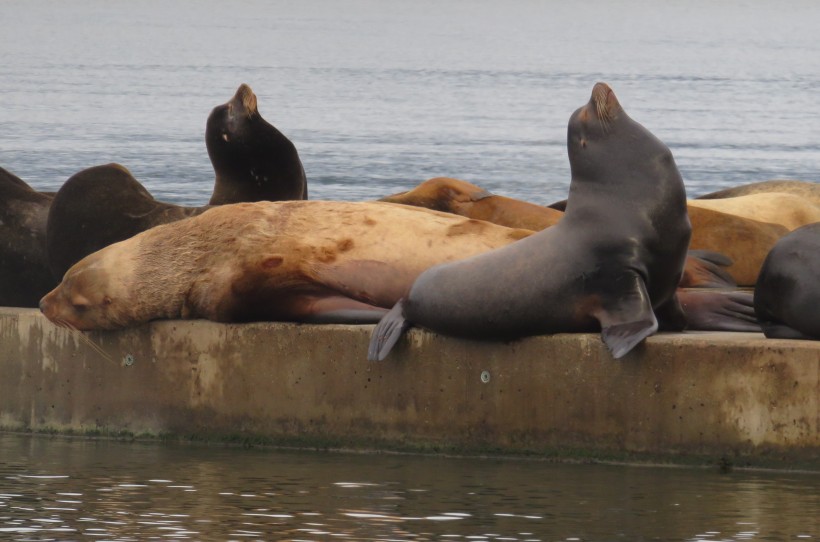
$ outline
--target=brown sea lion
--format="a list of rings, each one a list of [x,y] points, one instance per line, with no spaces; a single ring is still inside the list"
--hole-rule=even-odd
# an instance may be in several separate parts
[[[257,108],[257,98],[249,86],[242,83],[230,101],[213,109],[206,122],[206,146],[216,175],[214,190],[209,204],[216,205],[241,202],[307,199],[307,183],[305,173],[295,146],[290,140],[261,116]]]
[[[46,224],[49,207],[53,199],[52,195],[39,192],[33,189],[21,179],[4,168],[0,168],[0,306],[27,307],[36,307],[40,298],[55,286],[58,281],[51,276],[47,263],[46,252]]]
[[[801,339],[820,340],[820,222],[801,227],[788,234],[777,243],[764,262],[754,294],[754,308],[766,336],[770,338]]]
[[[795,194],[773,192],[769,193],[758,193],[723,199],[697,199],[689,201],[689,208],[709,209],[762,222],[782,225],[790,231],[807,224],[820,221],[820,206],[813,203],[809,200]]]
[[[784,227],[693,206],[687,206],[692,227],[691,252],[687,258],[681,287],[729,287],[734,285],[753,286],[765,256],[777,240],[789,231]],[[385,197],[381,201],[417,206],[484,220],[510,227],[517,227],[539,231],[556,224],[563,215],[562,211],[506,197],[496,195],[465,181],[449,178],[434,178],[420,184],[412,190]],[[723,253],[728,259],[718,255]]]
[[[452,261],[500,247],[532,234],[529,230],[513,229],[425,209],[382,203],[304,202],[240,204],[213,209],[197,217],[158,227],[88,256],[68,271],[62,284],[42,301],[43,312],[55,321],[83,329],[122,327],[157,318],[182,317],[204,317],[222,321],[261,319],[352,323],[375,322],[407,291],[420,272],[434,264]],[[719,321],[720,326],[708,329],[733,329],[747,318],[743,311],[727,305],[731,300],[706,295],[687,304],[692,322]],[[751,308],[751,295],[745,303]]]
[[[539,231],[556,224],[564,216],[562,212],[527,202],[493,194],[477,186],[462,180],[452,178],[438,177],[423,182],[411,190],[382,198],[378,201],[397,203],[427,208],[491,222],[505,226]]]
[[[430,268],[418,277],[406,298],[396,304],[374,329],[368,354],[369,360],[383,360],[408,325],[417,324],[444,334],[483,339],[513,339],[534,334],[601,330],[602,339],[616,359],[625,355],[662,324],[667,329],[683,329],[686,320],[675,292],[682,274],[691,231],[687,215],[685,187],[668,146],[628,116],[609,87],[605,83],[597,83],[588,103],[573,113],[568,126],[568,151],[572,176],[567,211],[560,223],[511,245],[470,258]]]
[[[696,197],[696,199],[720,199],[731,198],[753,194],[778,192],[781,193],[788,193],[799,196],[805,200],[810,201],[816,205],[820,205],[820,183],[808,181],[792,180],[770,180],[759,182],[751,183],[721,190],[702,195]]]
[[[123,240],[149,228],[203,212],[208,207],[185,207],[157,201],[131,174],[124,166],[114,163],[93,167],[80,171],[67,180],[56,194],[48,214],[46,244],[49,268],[55,278],[59,280],[71,266],[87,255],[115,242]]]
[[[219,321],[280,320],[311,322],[375,322],[402,295],[420,272],[436,263],[451,261],[490,250],[530,235],[530,231],[513,229],[443,213],[384,203],[293,201],[230,205],[212,208],[197,217],[159,226],[85,257],[67,272],[62,283],[42,299],[41,310],[52,321],[79,329],[110,329],[129,326],[159,318],[206,318]]]

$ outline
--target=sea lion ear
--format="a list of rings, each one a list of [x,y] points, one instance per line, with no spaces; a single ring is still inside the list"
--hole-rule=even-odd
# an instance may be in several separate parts
[[[103,297],[102,304],[108,306],[106,305],[110,305],[113,302],[111,298],[107,295]]]

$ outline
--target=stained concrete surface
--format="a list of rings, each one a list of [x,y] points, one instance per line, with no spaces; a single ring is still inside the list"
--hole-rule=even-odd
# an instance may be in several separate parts
[[[413,328],[384,362],[367,363],[366,350],[372,326],[305,325],[277,323],[221,324],[204,321],[162,321],[123,331],[85,333],[105,354],[98,353],[75,332],[54,326],[34,310],[0,308],[0,429],[81,434],[128,434],[291,445],[510,454],[596,459],[641,457],[681,463],[693,459],[755,465],[820,467],[820,342],[771,340],[754,333],[683,333],[654,335],[622,360],[612,360],[597,334],[559,334],[503,343],[458,340]]]

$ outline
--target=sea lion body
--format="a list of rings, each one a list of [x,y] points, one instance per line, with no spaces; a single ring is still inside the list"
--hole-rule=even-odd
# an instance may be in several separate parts
[[[217,321],[279,320],[313,322],[374,322],[406,292],[419,273],[435,264],[485,252],[530,235],[530,231],[512,229],[442,213],[383,203],[295,201],[237,204],[212,208],[198,216],[159,226],[85,257],[67,272],[62,283],[42,300],[41,309],[50,320],[79,329],[111,329],[129,326],[159,318],[205,318]]]
[[[697,199],[689,201],[689,208],[695,208],[708,209],[747,218],[753,220],[780,225],[791,231],[804,225],[820,221],[820,206],[801,196],[794,194],[778,192],[756,193],[724,199]]]
[[[409,324],[417,324],[446,334],[475,338],[509,339],[543,333],[602,330],[602,338],[617,359],[658,328],[657,312],[669,329],[681,329],[686,323],[675,292],[682,273],[691,231],[687,216],[684,185],[669,149],[645,128],[627,116],[607,84],[595,84],[590,101],[571,115],[568,131],[568,149],[572,175],[567,212],[558,224],[506,247],[460,261],[431,268],[418,277],[406,299],[398,303],[374,330],[368,358],[383,359]]]
[[[215,173],[215,186],[209,204],[217,205],[241,202],[295,200],[307,199],[307,184],[304,169],[294,144],[259,114],[256,96],[248,85],[242,84],[230,101],[213,109],[206,122],[206,145]]]
[[[689,203],[688,213],[692,228],[692,235],[690,243],[690,250],[705,250],[723,254],[731,260],[724,269],[739,286],[754,286],[764,260],[771,249],[779,239],[788,233],[789,229],[782,225],[752,219],[709,208],[702,208]]]
[[[695,199],[723,199],[762,193],[787,193],[798,196],[817,205],[820,205],[820,183],[808,181],[792,180],[771,180],[746,184],[713,192],[699,196]]]
[[[85,169],[70,177],[56,193],[48,215],[46,241],[49,269],[58,281],[71,266],[87,255],[113,243],[123,240],[152,227],[198,214],[208,207],[184,207],[157,201],[132,175],[129,170],[121,165],[112,163]]]
[[[0,167],[0,306],[27,307],[36,307],[40,298],[55,286],[58,281],[53,278],[49,271],[46,254],[46,226],[49,209],[53,196],[36,191],[14,174]]]
[[[444,177],[437,177],[421,183],[411,190],[382,198],[378,201],[390,202],[427,208],[490,222],[509,227],[539,231],[556,224],[563,216],[562,212],[524,201],[493,194],[477,186],[462,180]]]
[[[697,206],[687,206],[692,229],[690,248],[695,252],[687,259],[681,287],[708,287],[753,286],[763,261],[775,242],[789,231],[784,226],[762,222]],[[428,208],[492,222],[496,224],[539,231],[556,224],[563,216],[563,211],[511,198],[495,195],[477,186],[461,180],[449,178],[434,178],[421,183],[411,190],[382,198],[383,201]],[[718,265],[713,264],[714,256],[703,258],[703,250],[729,256]],[[563,208],[567,207],[559,203],[553,205]]]
[[[754,308],[766,336],[772,338],[803,339],[820,340],[820,265],[820,222],[796,229],[777,243],[764,262],[754,294]]]

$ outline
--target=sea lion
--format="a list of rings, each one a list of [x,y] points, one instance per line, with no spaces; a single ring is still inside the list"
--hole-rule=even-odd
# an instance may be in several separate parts
[[[781,225],[790,231],[807,224],[820,221],[820,206],[813,203],[809,200],[794,194],[775,192],[769,193],[757,193],[723,199],[697,199],[689,201],[689,208],[709,209],[758,221]]]
[[[763,264],[754,294],[754,310],[766,336],[772,338],[820,340],[820,282],[817,277],[820,273],[820,222],[798,228],[780,240],[771,251]]]
[[[681,287],[712,287],[725,288],[737,285],[753,286],[764,258],[776,241],[788,231],[785,227],[756,221],[707,209],[693,207],[688,210],[692,227],[691,250],[686,261]],[[563,216],[563,211],[507,197],[495,195],[477,186],[462,180],[439,177],[423,182],[411,190],[382,198],[380,201],[423,207],[488,221],[501,225],[539,231],[556,224]]]
[[[528,230],[514,229],[434,211],[385,203],[296,201],[232,205],[210,210],[198,216],[155,228],[88,256],[67,272],[62,284],[42,300],[43,312],[54,321],[81,329],[102,329],[132,325],[156,318],[203,317],[220,321],[289,320],[308,322],[374,323],[407,292],[418,275],[430,266],[478,254],[507,245],[534,233]],[[706,295],[687,304],[692,314],[686,317],[695,322],[719,322],[709,329],[734,329],[745,324],[746,314],[726,298]],[[751,308],[751,294],[745,304]]]
[[[72,265],[87,255],[115,242],[123,240],[151,227],[201,213],[208,207],[184,207],[157,201],[132,175],[128,169],[121,165],[113,163],[85,169],[70,177],[56,193],[48,215],[46,230],[46,247],[48,258],[48,268],[58,281]]]
[[[397,203],[427,208],[491,222],[504,226],[539,231],[556,224],[563,216],[563,212],[558,211],[517,199],[496,195],[466,181],[444,177],[438,177],[424,181],[411,190],[384,197],[378,201]]]
[[[408,325],[417,324],[445,334],[484,339],[513,339],[534,334],[601,330],[603,340],[616,359],[622,357],[659,328],[659,318],[667,329],[682,329],[686,322],[675,291],[682,275],[691,229],[686,210],[686,196],[683,182],[668,146],[628,116],[607,84],[596,83],[588,103],[574,112],[569,121],[567,144],[572,175],[567,210],[563,219],[556,225],[506,247],[449,264],[437,265],[418,276],[407,297],[397,303],[374,329],[368,353],[369,360],[383,360]]]
[[[215,205],[241,202],[294,200],[307,199],[307,185],[305,173],[294,144],[261,116],[257,108],[257,98],[249,86],[242,83],[230,101],[214,108],[207,119],[206,132],[206,142],[207,150],[215,172],[215,187],[209,203]]]
[[[288,201],[239,204],[214,207],[197,216],[156,227],[87,256],[70,269],[59,286],[43,298],[40,309],[52,321],[80,330],[126,327],[159,318],[205,318],[217,321],[281,320],[311,322],[375,323],[406,291],[420,273],[432,265],[488,251],[530,235],[531,231],[508,228],[439,212],[377,202]]]
[[[720,199],[731,198],[753,194],[778,192],[796,195],[817,205],[820,205],[820,183],[808,181],[792,180],[769,180],[760,182],[750,183],[705,194],[696,197],[696,199]]]
[[[788,229],[783,225],[760,221],[711,209],[697,207],[690,201],[687,206],[689,218],[692,225],[692,236],[690,242],[690,254],[702,250],[725,255],[729,260],[724,269],[730,275],[737,285],[747,287],[755,285],[762,264],[767,254],[778,240],[788,233]]]
[[[48,211],[54,196],[36,191],[14,174],[0,167],[0,306],[29,307],[36,307],[40,298],[55,286],[58,281],[51,276],[47,263],[46,252],[46,224]]]

